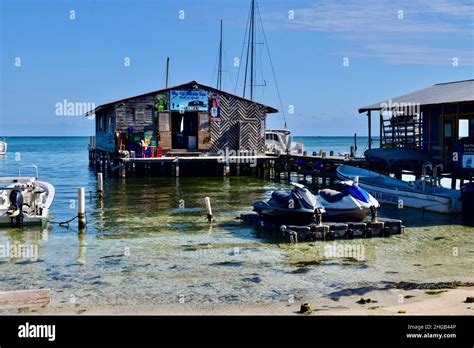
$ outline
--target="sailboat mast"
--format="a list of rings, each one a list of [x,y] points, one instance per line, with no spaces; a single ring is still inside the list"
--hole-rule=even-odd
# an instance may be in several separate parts
[[[217,89],[222,89],[222,70],[223,42],[223,22],[221,19],[220,24],[220,37],[219,56],[218,74],[217,77]]]
[[[250,75],[250,100],[253,100],[254,77],[254,57],[255,53],[254,51],[255,41],[254,43],[255,37],[255,0],[252,0],[251,7],[251,18],[250,22],[251,38],[250,43],[251,55],[250,60],[251,58]]]

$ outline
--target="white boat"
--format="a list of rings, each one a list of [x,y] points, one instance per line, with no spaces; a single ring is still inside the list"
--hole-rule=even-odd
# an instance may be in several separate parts
[[[0,141],[0,155],[6,155],[7,151],[7,146],[8,148],[7,144],[8,145],[5,138],[4,137],[2,141]]]
[[[267,129],[265,132],[265,145],[267,154],[278,154],[282,153],[297,154],[303,154],[304,150],[304,146],[302,143],[294,142],[292,141],[291,132],[285,129]]]
[[[407,182],[369,170],[345,165],[343,165],[337,168],[337,174],[340,179],[345,180],[359,180],[359,185],[366,190],[381,203],[397,204],[400,208],[409,207],[450,214],[453,213],[460,213],[462,209],[461,192],[458,190],[444,188],[439,185],[439,181],[428,182],[423,175],[421,180]]]
[[[38,170],[37,166],[31,165],[19,167],[19,177],[4,177],[0,178],[0,225],[9,224],[9,225],[20,226],[24,224],[40,224],[48,220],[50,207],[54,199],[55,194],[55,190],[54,186],[47,182],[39,181]],[[27,167],[36,169],[36,177],[21,176],[21,170]]]

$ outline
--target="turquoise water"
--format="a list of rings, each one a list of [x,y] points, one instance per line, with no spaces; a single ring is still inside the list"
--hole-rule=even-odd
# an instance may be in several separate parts
[[[0,256],[0,291],[35,288],[52,288],[54,305],[69,305],[73,301],[82,306],[179,303],[183,301],[199,304],[214,303],[286,303],[290,297],[298,301],[309,297],[325,297],[344,289],[371,286],[384,286],[387,282],[406,281],[420,282],[458,280],[474,281],[472,266],[474,262],[474,228],[461,226],[459,218],[419,212],[415,210],[383,207],[379,215],[403,219],[407,228],[405,235],[384,239],[354,240],[335,244],[353,246],[354,250],[365,251],[361,261],[326,253],[327,242],[303,243],[296,245],[280,244],[261,238],[254,230],[235,219],[241,213],[250,211],[254,201],[269,197],[271,191],[288,186],[252,178],[204,178],[106,179],[105,184],[105,197],[102,201],[95,195],[96,177],[88,167],[87,138],[9,138],[9,152],[7,158],[0,159],[0,176],[16,175],[19,165],[33,163],[40,166],[40,178],[55,185],[56,196],[52,209],[52,222],[48,226],[26,227],[20,229],[0,226],[0,246],[35,246],[37,258]],[[85,233],[79,234],[74,221],[67,229],[56,224],[76,216],[76,201],[77,187],[84,187],[88,193],[87,202],[88,227]],[[348,147],[350,140],[333,138],[303,139],[309,148],[325,145],[325,150]],[[210,196],[216,221],[210,225],[205,219],[204,196]]]

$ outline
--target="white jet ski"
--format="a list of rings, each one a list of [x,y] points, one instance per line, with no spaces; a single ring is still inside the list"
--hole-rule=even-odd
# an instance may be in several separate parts
[[[341,183],[344,185],[342,191],[337,191],[329,189],[320,190],[317,197],[319,202],[325,209],[325,213],[323,217],[323,221],[334,222],[356,222],[364,220],[370,213],[375,215],[375,211],[380,205],[378,201],[366,191],[359,187],[357,182],[348,181]]]
[[[49,218],[49,209],[54,199],[55,193],[54,185],[38,180],[38,166],[31,165],[20,167],[18,177],[6,177],[0,178],[0,225],[8,224],[15,226],[21,226],[24,224],[41,224]],[[31,177],[21,176],[21,169],[27,167],[32,167],[36,169],[36,177]]]

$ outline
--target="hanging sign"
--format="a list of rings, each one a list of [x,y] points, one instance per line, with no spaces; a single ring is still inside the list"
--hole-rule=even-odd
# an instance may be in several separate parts
[[[208,92],[203,90],[171,90],[170,93],[170,99],[171,111],[179,111],[183,113],[187,111],[208,111]]]
[[[219,122],[221,121],[220,114],[220,107],[219,96],[216,94],[210,94],[209,97],[209,108],[210,118],[211,122]]]

